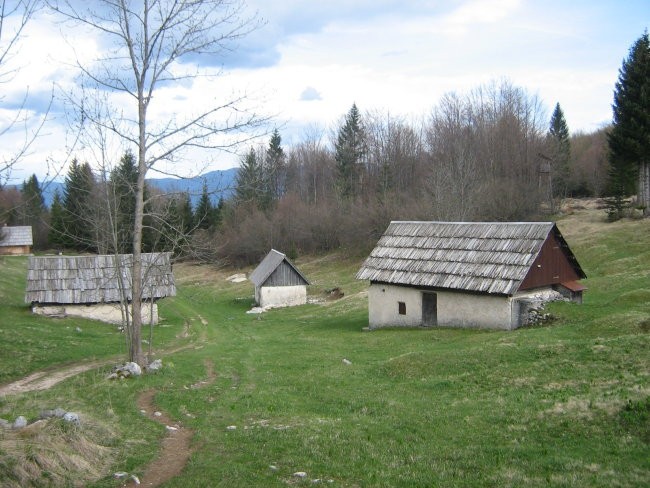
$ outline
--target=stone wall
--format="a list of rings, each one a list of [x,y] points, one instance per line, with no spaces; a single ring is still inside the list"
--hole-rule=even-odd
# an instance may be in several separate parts
[[[259,287],[255,291],[255,298],[258,305],[263,308],[268,307],[282,307],[306,304],[307,299],[306,286],[302,285],[296,286]]]
[[[108,304],[74,305],[67,304],[63,305],[40,305],[36,304],[32,306],[32,313],[53,317],[62,317],[71,316],[102,321],[108,323],[122,325],[122,313],[119,304],[113,303]],[[142,308],[142,324],[150,324],[150,313],[151,307],[149,303],[143,303]],[[157,324],[159,319],[158,315],[157,304],[153,303],[153,323]]]

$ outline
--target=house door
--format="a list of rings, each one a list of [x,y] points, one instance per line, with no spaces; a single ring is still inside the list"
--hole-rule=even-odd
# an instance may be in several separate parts
[[[437,325],[437,293],[430,293],[422,292],[422,325],[426,327],[435,326]]]

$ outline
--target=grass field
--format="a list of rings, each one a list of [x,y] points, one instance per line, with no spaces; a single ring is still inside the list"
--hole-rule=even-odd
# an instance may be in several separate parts
[[[0,478],[19,487],[32,477],[33,486],[120,486],[111,476],[116,470],[140,474],[157,453],[165,428],[142,417],[135,403],[140,391],[156,388],[156,405],[194,431],[193,453],[182,475],[164,486],[271,486],[302,485],[403,487],[420,486],[649,486],[650,475],[650,221],[623,221],[605,225],[602,212],[578,211],[557,223],[589,276],[584,305],[557,303],[549,307],[556,319],[549,324],[506,332],[437,329],[361,331],[367,323],[366,283],[353,280],[362,259],[339,255],[298,258],[297,263],[312,282],[310,296],[320,298],[326,288],[342,287],[343,299],[253,315],[245,313],[252,305],[251,283],[232,284],[224,279],[233,272],[184,264],[175,268],[180,295],[160,302],[163,325],[155,330],[155,343],[166,367],[160,373],[132,381],[108,382],[105,368],[70,378],[49,390],[0,398],[0,418],[12,419],[21,414],[33,420],[41,409],[59,407],[80,412],[84,423],[74,430],[54,421],[35,435],[0,431]],[[0,257],[0,338],[0,384],[43,368],[123,354],[123,337],[109,325],[70,319],[46,319],[32,316],[22,301],[25,259]],[[203,388],[191,387],[206,377],[206,360],[214,364],[217,379]],[[184,344],[190,347],[172,354],[163,352]],[[303,480],[292,475],[300,470],[308,474]]]

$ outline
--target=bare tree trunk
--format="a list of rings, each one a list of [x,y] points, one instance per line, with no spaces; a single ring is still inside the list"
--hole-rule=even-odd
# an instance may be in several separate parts
[[[643,207],[643,213],[646,217],[650,216],[650,163],[644,161],[640,163],[639,172],[638,204]]]

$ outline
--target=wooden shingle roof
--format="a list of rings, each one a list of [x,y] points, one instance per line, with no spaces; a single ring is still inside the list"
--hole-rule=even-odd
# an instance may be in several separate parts
[[[461,223],[439,222],[407,222],[395,221],[390,224],[356,275],[357,279],[405,285],[461,290],[486,293],[512,295],[518,290],[549,234],[553,232],[563,241],[558,229],[553,222],[523,223]],[[579,269],[577,262],[571,253],[569,257]]]
[[[297,277],[304,284],[308,286],[309,282],[306,278],[284,254],[272,248],[271,250],[251,274],[249,280],[257,287],[262,286],[267,280],[282,263],[286,263],[288,267]]]
[[[123,285],[127,299],[132,299],[131,278],[132,254],[116,255],[30,257],[28,261],[27,287],[25,297],[25,303],[72,304],[82,304],[119,302],[121,298],[120,281]],[[170,253],[142,253],[143,282],[143,299],[158,298],[176,295],[176,290],[172,270]]]
[[[32,227],[30,226],[5,226],[0,228],[0,246],[8,247],[13,246],[33,246]]]

